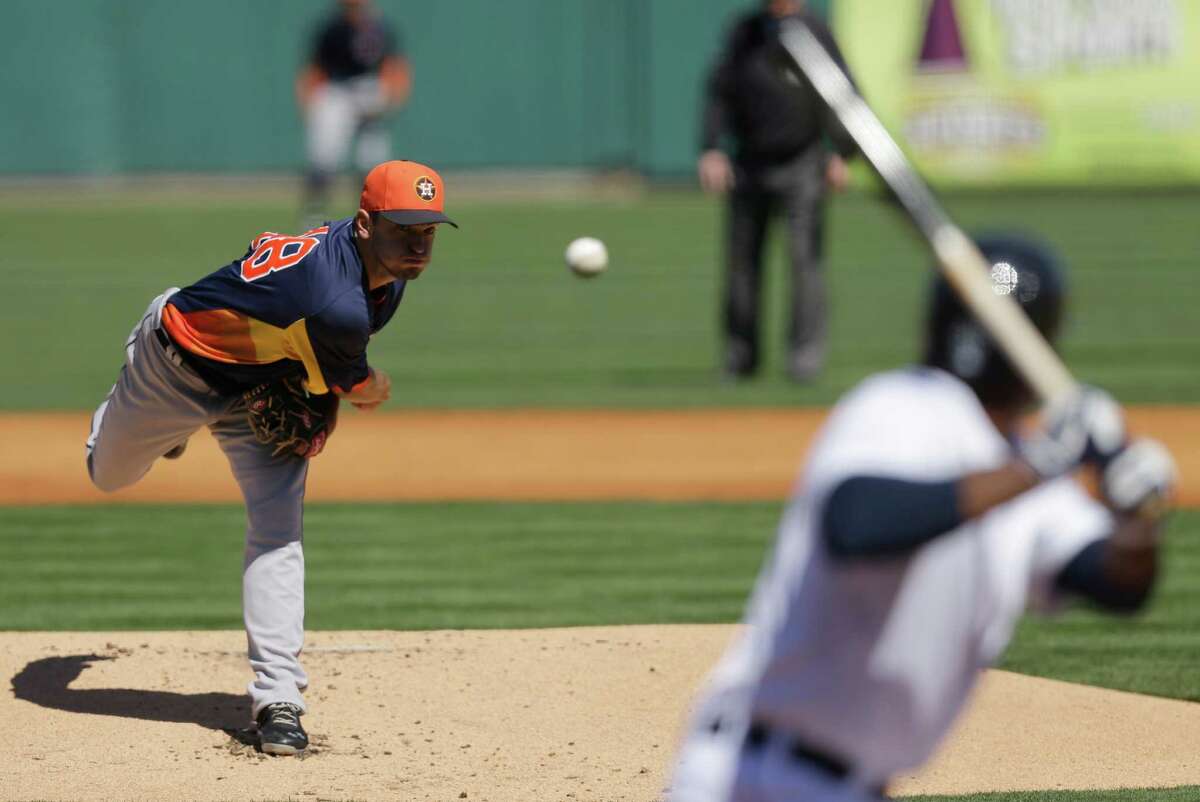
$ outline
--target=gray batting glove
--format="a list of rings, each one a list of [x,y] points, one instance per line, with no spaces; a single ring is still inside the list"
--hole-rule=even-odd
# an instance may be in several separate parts
[[[1154,517],[1163,513],[1177,476],[1176,466],[1170,454],[1162,444],[1152,439],[1138,439],[1122,450],[1112,458],[1104,469],[1101,480],[1101,490],[1107,502],[1116,510],[1127,513],[1140,513]]]
[[[1064,475],[1084,463],[1103,466],[1121,450],[1127,439],[1121,408],[1109,394],[1097,388],[1081,385],[1077,390],[1043,410],[1041,428],[1018,442],[1016,449],[1020,457],[1044,480]]]

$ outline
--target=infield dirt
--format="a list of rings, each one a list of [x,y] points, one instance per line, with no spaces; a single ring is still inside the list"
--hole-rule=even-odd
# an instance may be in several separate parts
[[[826,414],[820,409],[766,409],[756,410],[638,411],[405,411],[365,415],[346,411],[326,451],[312,463],[307,494],[308,501],[357,500],[750,500],[786,498],[804,451]],[[139,484],[117,493],[104,496],[88,482],[83,451],[91,417],[81,413],[0,415],[0,441],[7,445],[0,459],[0,505],[49,503],[241,501],[223,456],[206,430],[196,434],[183,460],[158,463]],[[1163,406],[1129,409],[1132,430],[1157,437],[1170,447],[1181,468],[1180,503],[1200,507],[1200,409]]]
[[[690,695],[735,630],[732,626],[639,626],[509,631],[311,632],[305,658],[311,677],[307,725],[313,742],[306,759],[267,758],[222,731],[247,724],[242,689],[248,677],[241,632],[169,633],[11,633],[0,635],[0,674],[12,678],[12,693],[0,695],[0,796],[7,799],[134,800],[419,800],[649,802],[660,799]],[[1008,789],[1156,787],[1200,783],[1200,706],[1183,703],[992,671],[948,747],[921,776],[900,778],[895,793],[955,793]]]

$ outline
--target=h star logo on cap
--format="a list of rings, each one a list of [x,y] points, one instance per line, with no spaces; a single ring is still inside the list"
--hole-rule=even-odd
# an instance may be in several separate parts
[[[443,212],[446,187],[436,169],[420,163],[402,160],[394,160],[379,164],[368,173],[363,183],[363,190],[360,200],[360,209],[369,213],[378,212],[386,219],[398,225],[408,226],[445,223],[457,227]]]
[[[426,176],[422,176],[415,182],[415,189],[418,196],[424,201],[429,202],[433,201],[436,197],[436,186],[430,178]]]

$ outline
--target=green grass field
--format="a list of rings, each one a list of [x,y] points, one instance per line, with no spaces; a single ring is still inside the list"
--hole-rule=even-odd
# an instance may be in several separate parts
[[[312,629],[514,628],[604,624],[736,622],[778,519],[779,505],[764,503],[726,504],[481,504],[311,505],[306,514],[307,624]],[[0,508],[0,629],[86,630],[240,628],[242,511],[231,506]],[[1053,620],[1026,619],[1002,665],[1015,671],[1176,698],[1200,700],[1200,678],[1195,659],[1200,647],[1200,512],[1185,512],[1172,520],[1164,583],[1149,612],[1128,621],[1079,610]]]
[[[717,380],[717,311],[720,208],[697,194],[657,192],[633,202],[450,202],[463,229],[442,231],[431,271],[414,285],[392,324],[371,344],[372,360],[392,373],[398,389],[394,403],[418,407],[787,405],[827,403],[866,374],[911,360],[918,351],[921,301],[927,285],[927,255],[890,208],[866,194],[851,194],[834,202],[828,235],[833,327],[829,368],[817,383],[799,388],[781,378],[783,276],[778,257],[766,287],[771,317],[763,338],[769,349],[762,379],[747,385],[723,386]],[[121,197],[62,203],[0,195],[0,311],[6,336],[0,339],[0,376],[7,388],[0,409],[87,409],[106,393],[120,364],[122,342],[149,299],[169,285],[185,285],[241,254],[249,240],[263,230],[295,230],[293,201],[147,202]],[[968,228],[1029,230],[1052,241],[1071,262],[1074,289],[1065,352],[1077,374],[1132,402],[1200,401],[1200,349],[1194,301],[1200,299],[1200,236],[1193,221],[1197,195],[1088,193],[963,195],[946,199],[953,212]],[[586,232],[606,239],[614,261],[608,273],[593,281],[575,280],[563,267],[560,256],[568,240]]]

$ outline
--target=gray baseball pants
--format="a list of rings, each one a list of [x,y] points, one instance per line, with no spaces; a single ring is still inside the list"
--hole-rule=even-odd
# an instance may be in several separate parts
[[[353,139],[358,136],[353,161],[355,167],[364,175],[377,164],[387,161],[390,148],[389,130],[385,116],[387,109],[384,88],[377,76],[363,76],[349,80],[328,82],[317,89],[306,115],[308,157],[311,168],[323,174],[333,174],[338,170]]]
[[[125,344],[126,360],[116,384],[94,414],[87,444],[87,461],[90,477],[98,488],[109,493],[136,483],[166,451],[183,443],[200,428],[207,425],[228,459],[245,501],[247,520],[243,581],[243,613],[254,680],[249,685],[252,719],[267,704],[287,701],[305,708],[301,694],[308,681],[299,661],[304,631],[304,561],[302,547],[302,509],[308,461],[291,455],[272,456],[271,448],[258,443],[247,421],[240,396],[219,395],[184,363],[173,345],[165,345],[159,338],[162,309],[173,289],[155,298]]]

